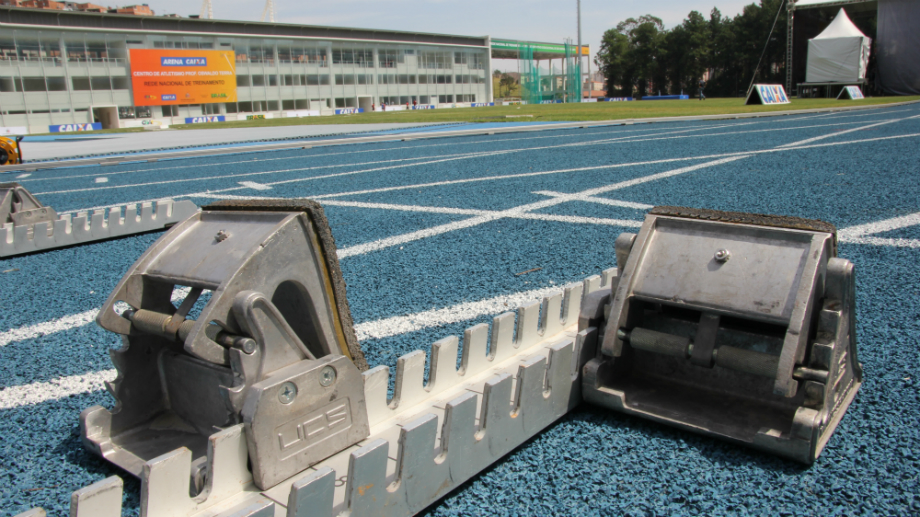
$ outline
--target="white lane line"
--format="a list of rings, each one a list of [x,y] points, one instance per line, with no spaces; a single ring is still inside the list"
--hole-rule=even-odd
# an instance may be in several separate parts
[[[69,315],[58,319],[33,325],[25,326],[9,330],[0,334],[0,346],[4,346],[14,341],[26,340],[83,326],[93,321],[98,313],[98,309],[93,309],[77,314]]]
[[[838,231],[838,240],[842,242],[861,244],[879,245],[897,247],[920,248],[920,239],[887,238],[875,237],[874,234],[895,230],[912,226],[920,225],[920,212],[912,214],[846,228]]]
[[[112,369],[64,377],[45,382],[39,382],[23,385],[12,386],[0,389],[0,409],[10,409],[18,407],[37,404],[81,394],[99,391],[105,388],[105,381],[114,381],[117,371]]]
[[[359,341],[383,338],[447,324],[474,319],[482,316],[507,312],[561,290],[560,286],[500,295],[492,298],[471,302],[462,303],[449,307],[424,311],[412,314],[381,319],[356,325],[355,330]],[[0,390],[0,409],[5,409],[38,404],[71,396],[103,390],[107,381],[112,382],[116,376],[116,370],[110,369],[54,379],[50,381],[7,387]]]
[[[256,190],[263,191],[267,190],[271,190],[272,188],[271,186],[250,181],[242,181],[238,183],[239,185]]]
[[[107,183],[109,180],[109,178],[107,177],[96,177],[94,181],[97,184],[103,183]]]
[[[310,194],[310,198],[324,201],[331,198],[365,194],[476,182],[509,179],[602,169],[708,159],[744,155],[752,155],[847,145],[920,137],[920,133],[909,134],[836,142],[823,143],[787,148],[778,148],[754,151],[747,151],[645,161],[549,171],[545,171],[498,176],[492,176],[391,187],[325,194]],[[241,190],[245,187],[231,187],[233,188],[211,190],[174,195],[172,199],[190,198],[251,199],[259,199],[252,196],[234,196],[222,193]],[[70,214],[78,212],[88,212],[126,205],[157,201],[163,198],[152,198],[123,203],[102,205],[59,212],[59,215]],[[308,181],[312,178],[306,178],[302,181]],[[286,199],[284,198],[265,198],[269,199]],[[276,183],[268,183],[269,187]]]
[[[812,143],[824,139],[831,138],[850,133],[884,125],[890,124],[919,117],[920,115],[915,116],[889,120],[876,123],[847,130],[832,133],[799,141],[778,146],[781,148],[796,147]]]
[[[653,205],[649,205],[640,203],[589,196],[581,200],[588,202],[613,206],[646,210],[653,208]],[[561,197],[566,196],[566,194],[552,191],[535,191],[534,194],[542,195],[552,197]]]
[[[53,320],[36,324],[24,326],[0,333],[0,348],[14,341],[20,341],[57,333],[86,325],[94,321],[100,309],[96,308],[76,314],[66,316]],[[175,302],[181,302],[188,294],[190,290],[188,287],[181,287],[174,290],[171,300]]]
[[[482,216],[490,217],[548,221],[581,224],[591,224],[624,227],[641,227],[641,221],[614,219],[572,216],[526,212],[522,213],[511,213],[504,211],[452,208],[454,207],[438,207],[394,204],[358,202],[335,200],[324,200],[324,205],[387,210],[444,214]],[[230,196],[235,199],[245,199],[238,196]],[[214,196],[215,198],[226,199],[220,196]]]
[[[290,169],[212,176],[205,177],[177,179],[143,183],[64,190],[42,192],[34,193],[34,195],[48,195],[130,188],[154,186],[179,183],[196,182],[219,179],[280,173],[297,172],[306,171],[312,168],[295,168]],[[324,175],[298,179],[297,181],[305,181],[330,178],[399,168],[419,166],[471,158],[484,157],[505,154],[512,151],[492,151],[451,158],[431,160],[431,161],[409,164],[401,164],[393,166],[372,168]],[[283,182],[275,182],[268,185],[275,185]]]
[[[206,167],[218,167],[250,163],[262,163],[283,160],[297,160],[306,161],[316,157],[333,155],[342,157],[344,153],[329,153],[331,154],[301,156],[278,158],[268,158],[211,163],[133,170],[107,173],[108,176],[136,173],[153,172],[158,173],[169,170],[186,169],[190,168],[199,169]],[[464,156],[479,153],[456,153],[454,154],[442,154],[435,156],[427,156],[354,163],[332,164],[291,170],[317,170],[337,167],[360,166],[409,161],[416,161],[434,158],[442,158],[458,156]],[[78,178],[93,177],[98,176],[98,172],[93,174],[32,178],[29,182],[45,181],[70,180]],[[272,173],[277,171],[263,171],[249,174],[259,174]]]
[[[408,315],[396,316],[356,325],[355,329],[359,341],[384,338],[448,324],[471,320],[483,316],[492,314],[496,315],[513,310],[525,304],[541,300],[545,297],[562,289],[559,285],[529,291],[507,294],[473,302],[467,302],[448,307],[430,310]]]
[[[17,176],[16,179],[22,179],[30,177],[33,174],[29,173],[24,173]]]
[[[482,215],[421,230],[400,235],[393,236],[339,250],[338,257],[343,258],[355,255],[364,254],[446,233],[476,226],[507,217],[518,215],[567,202],[573,201],[603,193],[621,189],[648,182],[667,178],[706,168],[720,165],[749,157],[745,155],[731,157],[628,180],[579,192],[523,205],[488,215]]]

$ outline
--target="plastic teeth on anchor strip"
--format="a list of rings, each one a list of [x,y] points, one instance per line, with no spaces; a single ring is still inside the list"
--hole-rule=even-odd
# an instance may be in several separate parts
[[[136,204],[114,207],[107,210],[96,210],[91,213],[79,212],[73,215],[63,215],[53,222],[45,221],[32,224],[15,226],[11,223],[7,223],[0,227],[0,257],[10,256],[140,233],[160,229],[183,220],[195,213],[198,209],[194,203],[188,200],[175,201],[168,199],[142,203],[139,209]]]
[[[484,323],[465,330],[460,370],[456,367],[459,339],[453,336],[433,343],[428,384],[423,381],[427,354],[417,350],[397,360],[395,397],[387,401],[388,367],[382,366],[362,374],[371,430],[369,438],[262,492],[252,482],[243,424],[224,429],[209,438],[207,460],[209,475],[199,495],[189,496],[189,474],[192,468],[192,453],[184,447],[146,462],[141,477],[140,517],[236,517],[379,516],[416,514],[539,432],[581,402],[579,366],[595,355],[596,332],[593,328],[576,334],[583,294],[610,287],[617,270],[611,269],[545,298],[542,302],[519,308],[517,320],[511,312],[495,317],[491,330]],[[121,516],[121,479],[112,477],[78,491],[82,496],[73,499],[72,517]]]

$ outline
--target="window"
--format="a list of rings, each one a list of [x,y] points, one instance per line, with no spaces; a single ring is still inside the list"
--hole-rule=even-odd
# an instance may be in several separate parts
[[[152,118],[152,108],[149,106],[135,106],[134,109],[136,118]]]
[[[441,103],[452,103],[454,102],[453,97],[453,95],[439,95],[438,98],[438,102]]]
[[[268,101],[267,102],[266,111],[278,111],[279,109],[279,102],[276,100],[270,100]]]
[[[260,86],[265,86],[265,76],[263,75],[252,75],[251,78],[251,84],[253,87]]]
[[[161,106],[162,116],[167,117],[178,116],[178,106],[170,105],[165,106]]]
[[[306,85],[329,85],[330,83],[329,81],[330,79],[328,74],[306,74]]]
[[[239,109],[236,103],[225,103],[225,109],[226,113],[228,113],[233,114],[238,113]]]
[[[335,98],[335,107],[338,108],[344,108],[345,106],[345,98]]]
[[[355,74],[335,74],[335,85],[352,85],[356,84],[355,81]]]
[[[111,82],[109,77],[91,77],[90,82],[92,90],[111,90],[112,88]]]
[[[450,75],[437,75],[436,78],[436,83],[439,84],[451,84],[452,80],[452,76]]]
[[[295,108],[295,104],[294,100],[282,100],[281,105],[282,110],[294,110]]]
[[[451,52],[420,52],[418,57],[419,61],[419,68],[436,69],[448,69],[452,67],[451,58]]]
[[[274,74],[267,76],[269,86],[278,86],[278,76]]]
[[[22,91],[22,87],[19,78],[15,77],[0,77],[0,92],[9,92]]]
[[[112,90],[125,90],[129,89],[129,82],[127,77],[112,77]]]
[[[397,50],[378,50],[378,57],[379,67],[384,68],[395,68],[398,60],[401,55]]]
[[[63,77],[45,77],[48,91],[67,91],[66,79]]]
[[[397,76],[394,74],[378,74],[378,84],[397,84]]]
[[[361,67],[373,68],[373,51],[368,49],[332,49],[332,58],[333,64],[354,65]]]
[[[118,108],[118,119],[135,119],[135,111],[133,106],[124,107],[123,105]]]
[[[374,84],[374,74],[356,74],[356,80],[357,84]]]
[[[89,77],[72,77],[72,82],[73,90],[78,91],[86,91],[90,90],[90,81]]]
[[[23,90],[27,92],[42,92],[46,91],[46,87],[45,82],[43,77],[22,77]]]
[[[249,87],[251,84],[250,77],[247,75],[237,75],[237,86],[240,87]]]
[[[461,95],[457,95],[457,102],[476,102],[475,98],[476,98],[475,94],[463,94]]]
[[[399,84],[416,84],[416,75],[411,75],[401,74],[398,76],[398,80]]]

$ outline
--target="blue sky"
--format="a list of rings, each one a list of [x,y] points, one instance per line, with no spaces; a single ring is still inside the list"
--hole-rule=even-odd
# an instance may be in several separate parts
[[[543,0],[519,2],[476,0],[389,0],[385,1],[355,0],[319,1],[275,0],[275,21],[288,23],[399,30],[467,35],[489,35],[493,37],[561,43],[566,36],[575,40],[577,35],[576,0],[555,1]],[[713,7],[718,7],[724,15],[733,16],[755,0],[582,0],[582,43],[590,45],[592,53],[596,51],[603,32],[626,18],[650,14],[661,18],[668,28],[678,24],[694,9],[707,16]],[[258,21],[265,4],[264,0],[213,0],[214,18]],[[146,0],[157,14],[176,13],[185,16],[198,13],[201,0]]]

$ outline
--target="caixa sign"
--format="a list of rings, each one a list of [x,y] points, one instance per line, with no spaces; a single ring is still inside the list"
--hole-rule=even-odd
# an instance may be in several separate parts
[[[79,124],[74,124],[52,125],[49,126],[49,132],[66,132],[89,131],[102,130],[102,123],[81,123]]]
[[[364,112],[364,108],[342,108],[338,109],[335,109],[335,115],[342,115],[362,113]]]
[[[161,66],[182,66],[207,67],[207,59],[204,57],[166,57],[164,56],[160,58],[161,62]]]
[[[494,103],[471,103],[471,107],[485,107],[494,106]]]
[[[221,115],[216,116],[209,116],[193,117],[189,117],[185,118],[185,123],[188,124],[206,123],[221,122],[225,122],[225,116]]]
[[[432,105],[428,104],[426,105],[416,105],[411,107],[411,109],[416,110],[421,110],[436,109],[436,105]]]

